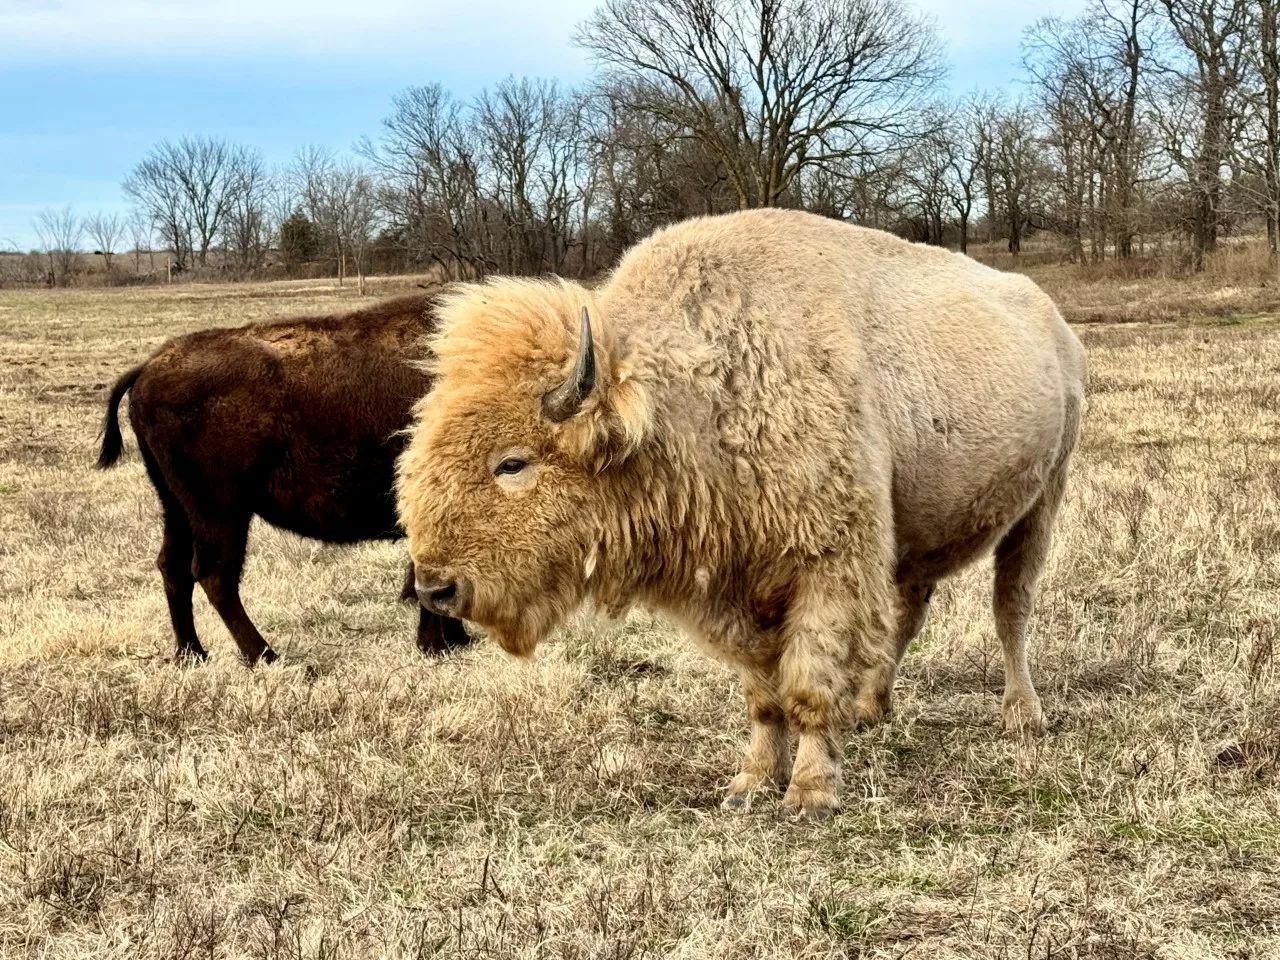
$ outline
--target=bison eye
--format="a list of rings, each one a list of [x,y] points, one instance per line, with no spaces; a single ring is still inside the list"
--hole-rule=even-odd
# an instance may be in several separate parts
[[[496,476],[516,474],[524,470],[527,465],[526,461],[517,457],[509,457],[502,460],[496,467],[494,472]]]

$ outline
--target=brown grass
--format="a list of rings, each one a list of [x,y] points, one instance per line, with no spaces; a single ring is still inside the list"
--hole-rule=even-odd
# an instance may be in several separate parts
[[[895,717],[875,732],[846,738],[846,812],[821,826],[781,822],[774,803],[737,817],[716,809],[747,731],[735,680],[696,653],[662,620],[638,615],[620,625],[574,624],[525,665],[484,644],[460,657],[425,661],[412,645],[412,611],[394,602],[402,554],[391,544],[338,550],[256,527],[245,586],[246,603],[285,661],[253,672],[236,663],[233,643],[200,600],[200,625],[215,656],[207,666],[184,669],[170,662],[171,639],[153,558],[158,545],[156,505],[135,455],[110,474],[90,470],[104,386],[169,333],[336,304],[329,284],[0,293],[0,957],[760,957],[1268,957],[1280,955],[1280,702],[1274,653],[1280,573],[1280,327],[1273,318],[1230,323],[1086,327],[1094,374],[1084,445],[1032,632],[1032,662],[1052,731],[1026,742],[998,731],[1001,662],[989,619],[986,567],[948,583],[903,673]]]
[[[1067,319],[1074,323],[1165,322],[1280,312],[1280,265],[1271,261],[1265,238],[1226,239],[1217,252],[1208,256],[1203,272],[1192,275],[1187,249],[1175,246],[1147,250],[1131,260],[1110,259],[1096,263],[1068,263],[1061,243],[1054,241],[1033,241],[1019,257],[1013,257],[1001,245],[975,245],[970,251],[975,258],[999,269],[1026,273],[1055,298]]]

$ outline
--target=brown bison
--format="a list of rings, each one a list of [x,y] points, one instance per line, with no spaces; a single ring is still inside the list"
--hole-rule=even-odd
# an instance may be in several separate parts
[[[436,386],[416,408],[411,440],[398,466],[398,502],[423,602],[438,612],[477,620],[510,652],[524,656],[586,597],[617,613],[633,602],[668,612],[712,653],[741,671],[752,739],[725,803],[737,807],[764,785],[788,783],[784,808],[819,817],[838,807],[842,725],[875,722],[887,711],[897,662],[922,624],[933,584],[995,549],[995,621],[1006,659],[1005,719],[1010,726],[1039,728],[1043,714],[1026,666],[1025,629],[1077,435],[1086,380],[1083,349],[1048,297],[1024,277],[996,272],[965,257],[808,214],[770,210],[691,220],[659,232],[630,251],[603,287],[504,279],[462,287],[443,299],[434,346]]]
[[[416,294],[341,315],[293,318],[237,328],[205,330],[172,339],[116,382],[109,397],[98,466],[107,469],[119,459],[122,445],[117,406],[128,392],[129,415],[146,469],[160,500],[165,523],[159,560],[179,655],[207,657],[195,631],[192,602],[194,583],[199,582],[249,663],[276,658],[242,607],[239,586],[250,521],[255,514],[275,526],[330,543],[400,538],[393,496],[394,462],[403,446],[413,403],[427,388],[430,380],[412,361],[421,357],[421,339],[432,330],[431,296]],[[467,644],[469,638],[458,620],[421,610],[417,643],[426,652]],[[413,597],[412,565],[403,596]]]

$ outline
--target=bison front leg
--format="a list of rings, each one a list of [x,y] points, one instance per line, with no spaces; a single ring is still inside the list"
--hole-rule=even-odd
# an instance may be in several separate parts
[[[471,638],[460,620],[435,614],[423,608],[419,608],[420,617],[417,638],[418,649],[424,654],[431,655],[444,653],[471,644]]]
[[[839,810],[842,760],[842,731],[854,707],[852,692],[866,675],[893,661],[894,645],[886,590],[873,570],[863,574],[810,578],[796,587],[785,627],[784,645],[779,666],[781,699],[786,718],[799,743],[783,805],[786,811],[818,820]]]
[[[777,690],[777,680],[775,671],[762,672],[743,670],[742,680],[748,715],[751,722],[751,739],[740,771],[731,783],[724,804],[725,809],[746,809],[757,792],[768,789],[781,789],[787,782],[790,766],[790,746],[785,714]]]
[[[783,802],[784,812],[816,819],[825,818],[840,809],[841,767],[841,728],[837,700],[833,692],[819,683],[809,683],[791,688],[784,700],[788,722],[797,735],[798,743],[790,781]]]

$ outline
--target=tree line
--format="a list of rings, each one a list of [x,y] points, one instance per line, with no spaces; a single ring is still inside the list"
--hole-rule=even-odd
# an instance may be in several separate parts
[[[593,275],[654,228],[689,216],[764,206],[795,207],[896,232],[913,240],[966,248],[974,237],[1018,253],[1031,233],[1060,237],[1065,258],[1078,262],[1136,258],[1153,245],[1173,246],[1191,271],[1202,269],[1222,238],[1264,228],[1273,259],[1280,248],[1280,0],[1093,0],[1079,17],[1040,19],[1024,36],[1020,94],[945,95],[945,65],[936,26],[900,0],[606,0],[574,35],[597,67],[589,83],[573,89],[544,79],[510,78],[468,101],[434,83],[397,94],[380,131],[345,156],[306,147],[286,169],[269,169],[257,149],[197,135],[155,145],[122,184],[134,215],[77,220],[69,210],[43,214],[37,227],[53,279],[65,277],[85,231],[106,260],[127,241],[137,258],[157,242],[179,269],[209,268],[213,250],[220,269],[253,276],[274,256],[286,270],[319,261],[339,277],[436,267],[453,278],[493,273]]]

